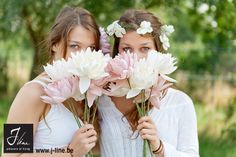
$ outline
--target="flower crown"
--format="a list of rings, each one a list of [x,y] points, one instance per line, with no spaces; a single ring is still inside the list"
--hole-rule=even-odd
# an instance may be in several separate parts
[[[174,32],[174,28],[173,25],[163,25],[162,27],[161,25],[161,30],[159,38],[162,43],[164,50],[166,50],[170,47],[169,38],[170,34]],[[115,21],[107,27],[107,32],[109,36],[115,35],[116,37],[121,38],[122,38],[125,33],[126,35],[126,32],[124,28],[120,25],[118,20],[116,21]],[[151,27],[151,23],[147,21],[142,21],[139,28],[135,31],[139,34],[142,35],[149,33],[151,33],[153,32],[153,28]]]

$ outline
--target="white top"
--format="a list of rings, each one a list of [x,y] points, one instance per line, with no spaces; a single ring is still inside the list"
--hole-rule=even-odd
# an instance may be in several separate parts
[[[39,149],[37,148],[44,149],[48,149],[61,148],[67,146],[71,141],[74,134],[78,129],[78,126],[74,117],[72,113],[61,103],[62,104],[55,104],[51,105],[51,107],[49,111],[45,117],[45,121],[43,118],[38,124],[38,125],[34,138],[34,149]],[[34,80],[27,83],[37,83],[43,86],[47,85],[46,84],[38,80]]]
[[[154,108],[148,113],[156,125],[160,139],[163,141],[164,147],[164,157],[199,157],[199,151],[197,129],[197,123],[196,116],[193,104],[191,99],[184,93],[178,90],[169,88],[166,95],[161,101],[160,109]],[[101,157],[142,157],[143,141],[136,131],[133,133],[129,124],[127,120],[123,115],[116,107],[115,105],[108,96],[101,96],[98,107],[101,117],[101,138],[100,145]]]

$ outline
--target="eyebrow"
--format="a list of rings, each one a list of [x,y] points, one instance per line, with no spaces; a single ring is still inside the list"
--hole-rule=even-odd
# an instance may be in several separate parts
[[[147,42],[145,43],[140,44],[144,46],[150,44],[151,44],[151,42]]]
[[[147,43],[143,43],[140,45],[144,46],[152,43],[150,42],[145,42]],[[130,46],[130,44],[124,43],[119,43],[122,45]]]
[[[77,41],[69,40],[69,42],[72,42],[77,44],[81,44],[81,43]]]
[[[82,44],[82,43],[77,41],[69,40],[69,42],[72,42],[78,44]],[[97,45],[95,43],[91,43],[93,44],[89,44],[92,45]]]
[[[130,46],[130,44],[124,43],[119,43],[122,45]]]

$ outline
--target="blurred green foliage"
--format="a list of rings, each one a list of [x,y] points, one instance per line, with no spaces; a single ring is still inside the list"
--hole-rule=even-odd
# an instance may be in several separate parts
[[[235,0],[198,0],[193,1],[185,0],[128,0],[80,0],[76,1],[66,0],[59,0],[55,1],[51,0],[42,0],[38,1],[30,0],[24,0],[20,1],[12,0],[2,0],[0,10],[1,23],[0,24],[0,37],[3,39],[2,42],[9,40],[17,45],[12,44],[11,47],[19,46],[28,49],[32,50],[33,65],[32,68],[33,69],[43,63],[42,55],[41,44],[50,28],[59,10],[68,5],[71,6],[78,6],[83,7],[92,12],[101,26],[105,26],[119,17],[119,16],[125,9],[134,8],[148,9],[158,16],[165,23],[175,24],[176,32],[172,40],[173,44],[176,49],[172,49],[175,54],[180,58],[179,64],[181,69],[189,70],[195,72],[208,72],[214,74],[232,72],[236,72],[235,68],[228,70],[236,60],[232,57],[228,57],[226,53],[233,53],[235,58],[236,44],[236,25]],[[188,47],[188,43],[194,43],[196,48]],[[231,65],[224,66],[220,65],[225,63],[225,59]],[[31,73],[31,78],[33,78],[36,74],[32,69]],[[2,53],[10,53],[6,51]]]

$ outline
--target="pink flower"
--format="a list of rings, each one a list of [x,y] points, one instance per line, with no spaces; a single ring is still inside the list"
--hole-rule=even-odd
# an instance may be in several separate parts
[[[150,104],[159,109],[160,107],[160,101],[163,97],[165,95],[163,95],[166,89],[170,87],[173,83],[170,83],[160,76],[159,75],[158,80],[151,88],[145,89],[145,100],[142,100],[141,93],[135,97],[135,102],[137,103],[141,103],[143,101],[147,101],[149,98]]]
[[[103,89],[103,93],[110,96],[115,96],[119,97],[123,96],[127,94],[129,90],[129,86],[128,81],[127,81],[131,74],[134,68],[134,62],[135,64],[138,60],[138,58],[137,54],[128,52],[125,52],[118,54],[115,58],[109,61],[107,66],[106,68],[106,72],[110,74],[108,75],[110,76],[106,77],[106,83],[107,81],[106,88],[108,89]]]
[[[102,95],[103,93],[103,87],[106,83],[106,82],[105,78],[97,80],[92,80],[92,81],[89,88],[86,93],[87,103],[88,101],[88,105],[90,108],[93,104],[96,98]]]
[[[58,104],[63,102],[67,99],[71,97],[75,99],[76,101],[80,101],[84,99],[84,95],[81,94],[79,90],[79,81],[77,77],[70,77],[72,78],[67,78],[57,81],[50,83],[44,88],[46,95],[42,96],[41,97],[42,101],[46,103],[54,104]]]
[[[108,40],[108,36],[105,31],[104,28],[100,27],[99,26],[100,36],[100,47],[103,53],[105,54],[109,54],[110,52],[110,45]]]
[[[108,81],[120,80],[125,79],[129,77],[133,69],[134,65],[134,63],[138,61],[138,57],[137,54],[128,52],[124,52],[124,53],[119,54],[113,59],[109,61],[107,66],[106,70],[110,75],[110,80]]]
[[[159,108],[160,106],[160,101],[163,96],[164,92],[164,90],[165,90],[170,87],[173,83],[170,83],[165,80],[165,79],[160,76],[159,77],[157,83],[150,89],[145,90],[145,97],[149,97],[149,100],[153,106]]]

